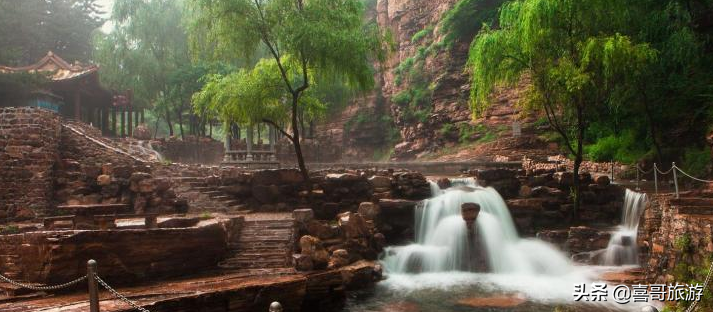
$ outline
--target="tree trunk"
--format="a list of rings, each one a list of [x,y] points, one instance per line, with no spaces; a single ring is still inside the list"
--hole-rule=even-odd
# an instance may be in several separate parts
[[[298,114],[297,110],[298,104],[299,94],[293,92],[292,107],[292,132],[293,130],[292,139],[298,163],[298,165],[303,177],[303,181],[309,185],[309,173],[306,167],[301,147],[300,140],[300,124],[298,120]]]
[[[579,213],[581,205],[581,181],[579,177],[579,171],[583,158],[583,145],[585,128],[583,107],[579,106],[577,109],[577,146],[573,170],[573,186],[574,198],[572,216],[572,222],[574,223],[579,221]]]
[[[170,114],[168,109],[166,109],[166,114],[165,112],[166,117],[165,119],[167,123],[169,130],[169,136],[173,136],[174,135],[173,126],[171,121]]]
[[[182,103],[179,107],[178,112],[177,114],[178,118],[179,129],[181,137],[181,140],[185,140],[184,134],[183,123],[183,115],[182,117],[183,109],[183,105]]]

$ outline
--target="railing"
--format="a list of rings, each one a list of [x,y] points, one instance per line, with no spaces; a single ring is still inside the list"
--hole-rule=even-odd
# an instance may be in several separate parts
[[[238,161],[239,162],[261,162],[276,161],[275,158],[276,153],[274,151],[264,150],[253,150],[249,152],[246,150],[230,150],[225,152],[225,161],[232,162]]]
[[[56,285],[35,285],[16,281],[0,274],[0,280],[15,286],[27,289],[39,291],[48,291],[65,289],[76,285],[87,279],[89,301],[90,307],[89,312],[100,312],[99,295],[99,286],[101,286],[113,295],[117,299],[123,302],[138,311],[145,312],[151,312],[136,302],[131,300],[117,291],[99,276],[97,267],[97,263],[94,259],[87,262],[87,274],[72,281]],[[273,302],[269,307],[269,312],[283,312],[282,305],[278,302]]]
[[[15,286],[27,289],[39,291],[59,290],[68,288],[76,285],[85,280],[87,280],[89,296],[90,312],[100,312],[99,299],[98,297],[99,293],[98,285],[100,285],[112,294],[116,298],[130,306],[136,310],[143,312],[151,312],[144,308],[120,293],[110,286],[99,276],[97,268],[97,263],[94,259],[87,262],[87,274],[69,282],[56,285],[36,285],[18,282],[0,274],[0,280]]]
[[[664,171],[661,170],[655,162],[652,167],[652,168],[647,171],[641,169],[637,163],[636,168],[636,189],[639,190],[640,188],[641,174],[647,175],[653,172],[654,180],[655,193],[658,194],[659,192],[659,178],[667,175],[672,174],[674,185],[674,190],[675,198],[680,198],[679,187],[679,173],[686,177],[687,177],[694,181],[705,183],[713,183],[713,180],[707,180],[695,177],[688,173],[684,171],[673,162],[671,166],[668,170]],[[612,171],[612,177],[613,175],[613,169]]]

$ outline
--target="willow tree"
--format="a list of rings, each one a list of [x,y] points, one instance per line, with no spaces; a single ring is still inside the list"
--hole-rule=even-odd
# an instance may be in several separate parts
[[[182,23],[184,11],[184,0],[115,0],[111,16],[114,27],[108,34],[98,33],[95,39],[95,60],[102,65],[102,81],[114,89],[130,89],[134,91],[135,103],[140,106],[152,108],[156,115],[164,118],[169,128],[169,135],[175,135],[171,116],[177,113],[181,130],[181,115],[185,105],[171,95],[175,94],[172,87],[176,84],[175,77],[183,77],[194,79],[188,75],[181,75],[180,72],[190,71],[192,66],[186,30]]]
[[[192,32],[196,50],[210,49],[216,58],[235,58],[238,52],[242,58],[250,58],[257,49],[266,49],[274,64],[271,68],[275,72],[263,71],[253,72],[258,75],[278,75],[281,87],[286,97],[275,109],[282,110],[285,114],[264,114],[271,110],[254,109],[255,105],[240,105],[236,103],[231,109],[250,116],[252,120],[260,120],[275,127],[292,142],[300,170],[306,183],[309,178],[300,143],[299,113],[308,101],[304,101],[303,97],[313,83],[314,77],[329,77],[336,80],[344,80],[356,88],[365,89],[373,87],[374,83],[371,61],[384,59],[381,36],[375,24],[364,24],[364,8],[360,0],[190,0],[193,15]],[[274,116],[289,116],[290,130],[283,129]]]
[[[528,109],[543,110],[550,125],[560,136],[566,149],[574,157],[574,168],[572,194],[574,206],[571,212],[572,219],[576,221],[581,203],[581,185],[579,171],[583,158],[583,147],[585,140],[585,130],[594,116],[608,105],[618,104],[623,98],[616,95],[630,92],[631,85],[624,83],[643,73],[656,55],[656,51],[645,44],[634,43],[630,38],[618,33],[619,29],[625,29],[627,18],[626,1],[610,0],[518,0],[504,5],[501,10],[499,29],[486,29],[478,35],[472,45],[469,58],[469,65],[472,71],[471,106],[475,116],[481,113],[488,107],[490,94],[495,86],[501,84],[514,85],[526,75],[530,78],[531,84],[521,105]]]

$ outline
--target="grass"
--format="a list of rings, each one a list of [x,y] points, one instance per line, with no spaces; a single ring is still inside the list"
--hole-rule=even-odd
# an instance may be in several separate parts
[[[20,228],[14,225],[9,225],[1,228],[0,229],[0,234],[5,235],[16,234],[20,232]]]
[[[413,43],[417,43],[433,33],[434,27],[435,26],[432,25],[428,26],[416,33],[412,36],[411,41]]]

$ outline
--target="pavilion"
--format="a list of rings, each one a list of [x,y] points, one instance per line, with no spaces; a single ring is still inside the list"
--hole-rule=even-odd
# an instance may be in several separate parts
[[[113,93],[102,87],[99,81],[99,66],[92,64],[81,64],[77,62],[70,64],[59,56],[50,51],[36,63],[28,66],[20,67],[12,67],[0,66],[0,72],[5,74],[14,73],[45,73],[50,83],[42,88],[28,92],[22,92],[18,91],[13,94],[4,94],[0,100],[0,107],[13,107],[26,106],[39,107],[55,111],[64,117],[91,124],[101,129],[104,134],[116,133],[116,108],[112,105]],[[113,124],[109,117],[110,113],[114,116]]]

